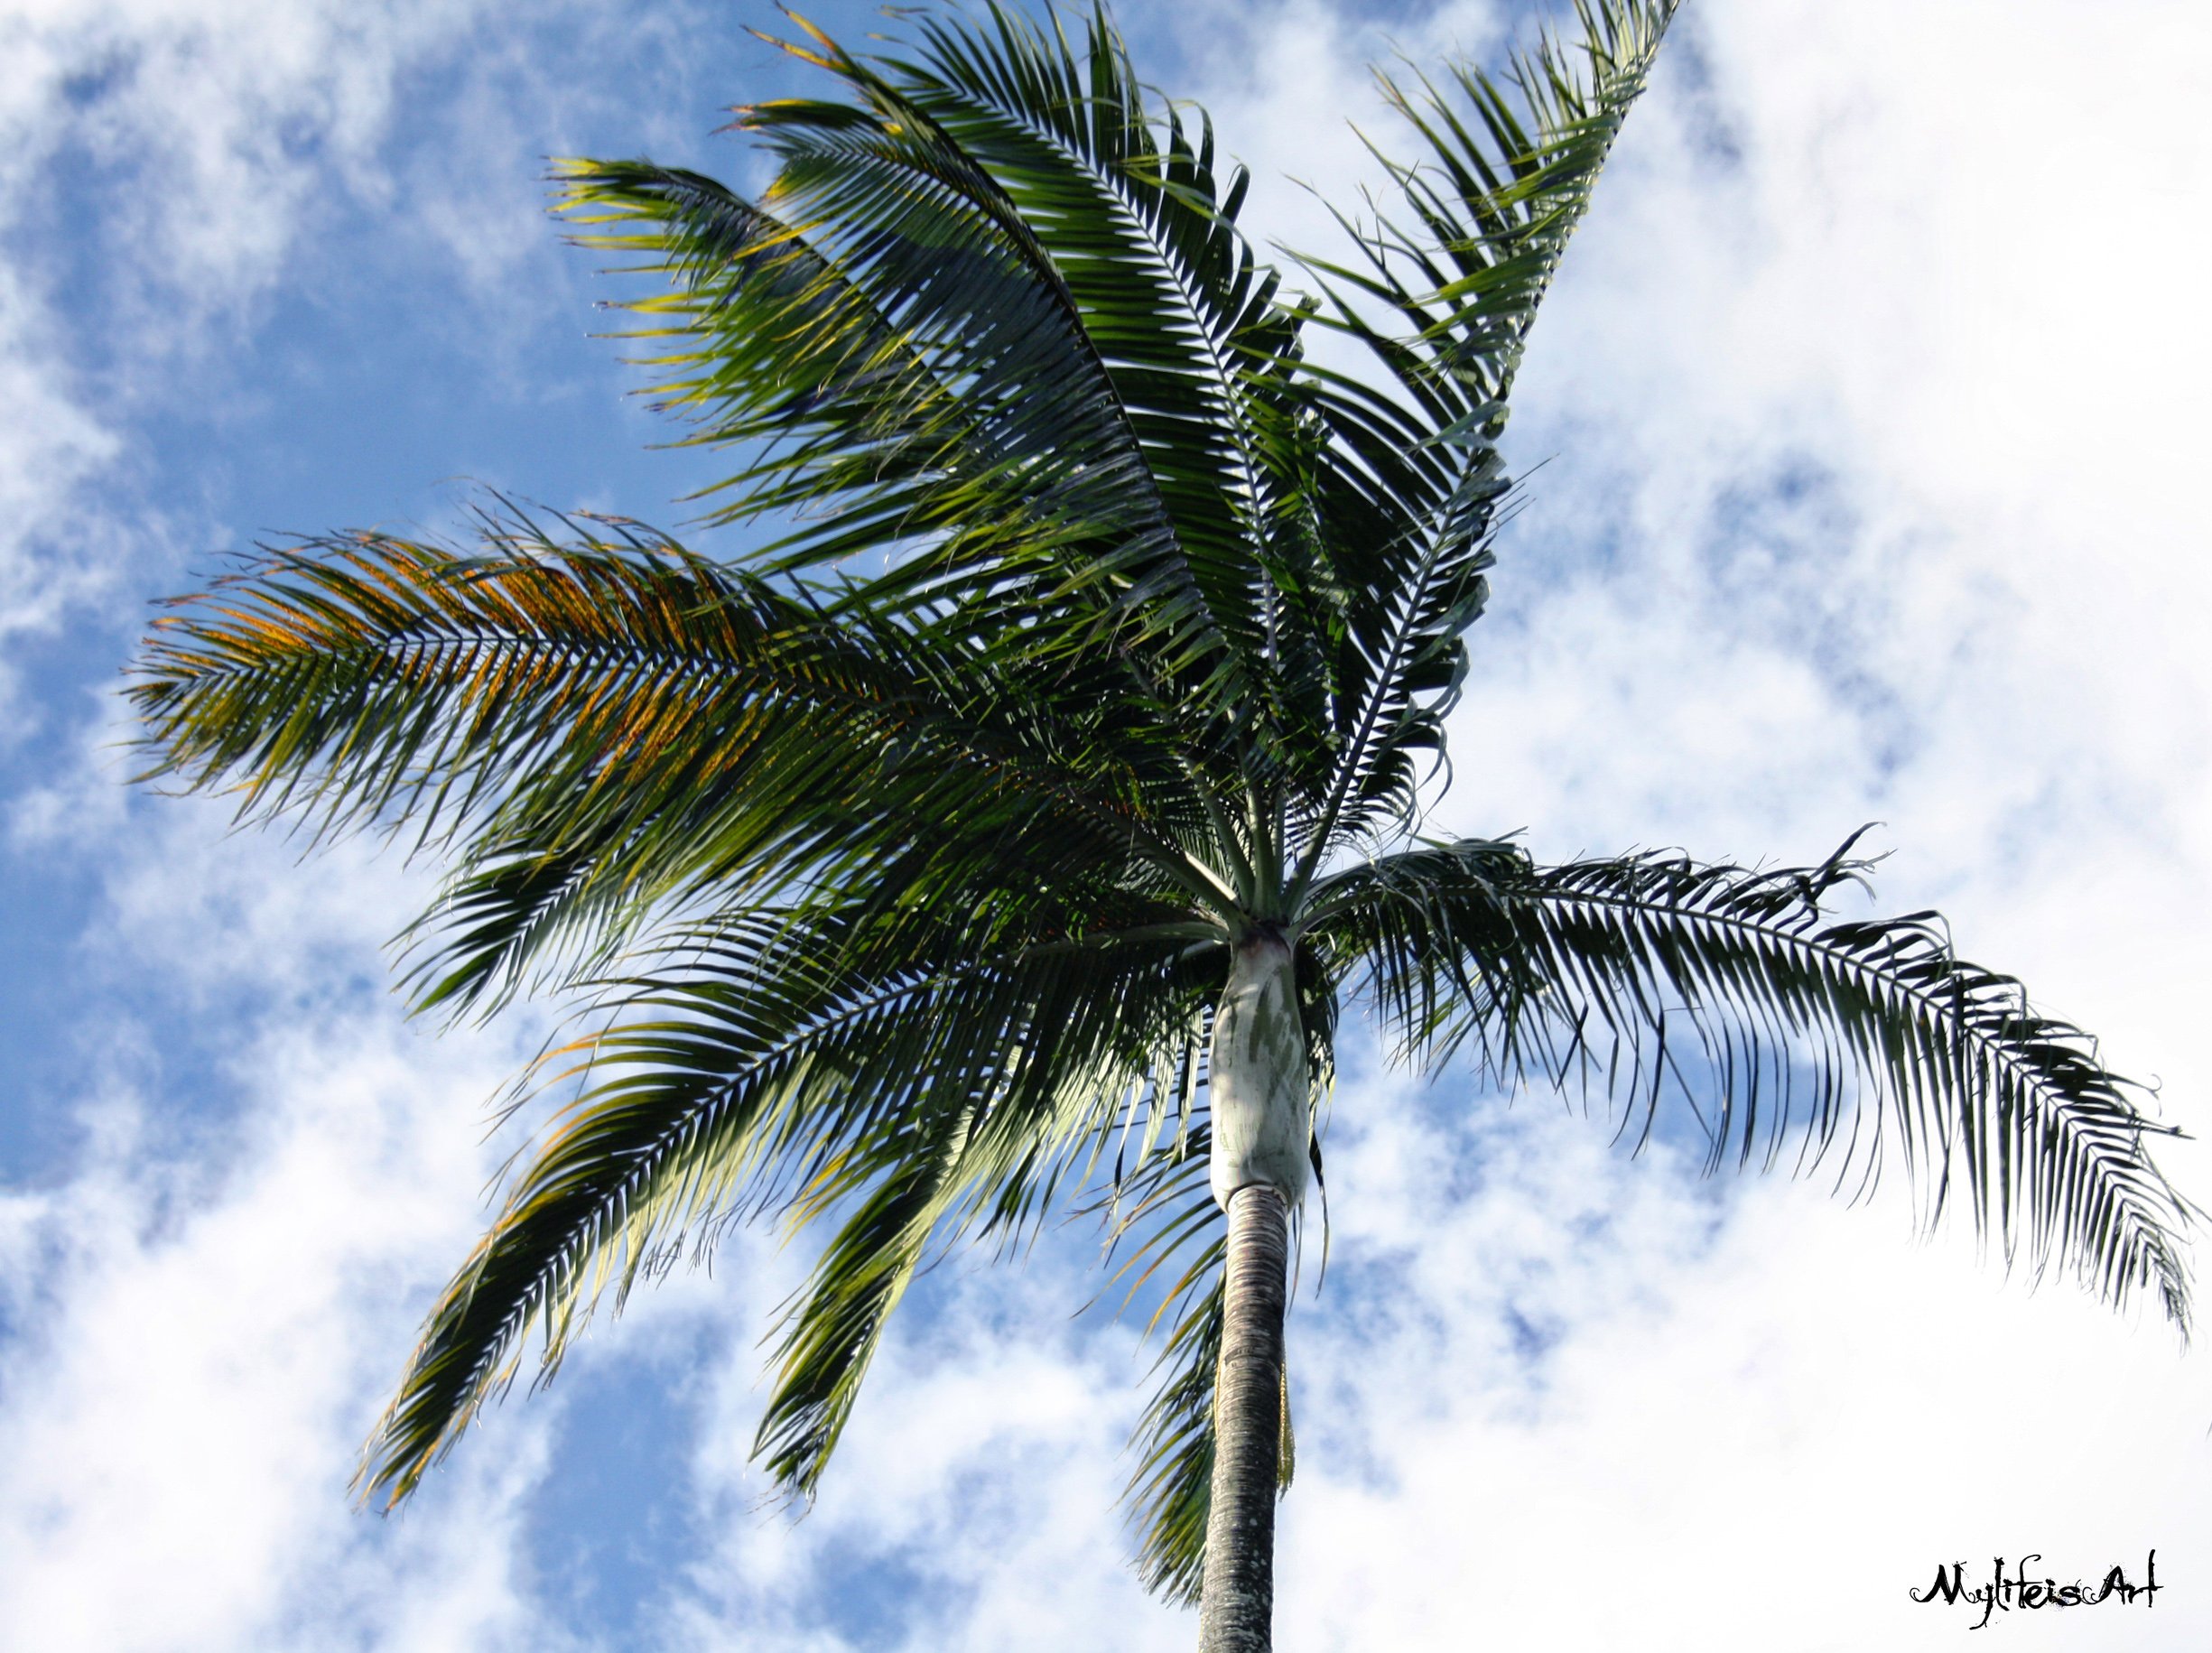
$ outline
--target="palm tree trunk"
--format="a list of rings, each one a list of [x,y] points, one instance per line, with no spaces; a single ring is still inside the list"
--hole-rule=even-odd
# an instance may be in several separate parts
[[[1215,1443],[1201,1607],[1201,1653],[1267,1653],[1270,1646],[1274,1525],[1279,1462],[1288,1211],[1279,1191],[1260,1184],[1240,1189],[1230,1203],[1225,1314],[1215,1400]]]
[[[1200,1614],[1201,1653],[1269,1653],[1274,1525],[1281,1438],[1289,1207],[1304,1193],[1309,1132],[1310,1073],[1297,1008],[1292,950],[1278,934],[1268,931],[1239,946],[1216,1017],[1209,1073],[1209,1102],[1213,1135],[1212,1186],[1227,1216],[1224,1320],[1214,1400],[1214,1449]]]

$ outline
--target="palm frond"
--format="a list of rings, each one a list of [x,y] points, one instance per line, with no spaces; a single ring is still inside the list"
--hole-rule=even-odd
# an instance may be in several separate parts
[[[1218,175],[1211,122],[1200,112],[1193,133],[1172,106],[1154,116],[1123,44],[1102,6],[1093,8],[1079,46],[1056,14],[1043,26],[993,5],[987,31],[922,20],[918,62],[900,66],[915,102],[1001,184],[1061,275],[1125,407],[1192,571],[1213,610],[1259,654],[1270,588],[1257,577],[1252,553],[1265,480],[1241,408],[1250,361],[1267,358],[1287,342],[1284,313],[1273,302],[1275,276],[1259,269],[1234,221],[1247,186],[1242,169]]]
[[[1170,925],[1104,940],[1114,954],[1061,951],[1046,985],[1024,1003],[1023,1033],[948,1116],[942,1100],[962,1092],[936,1082],[931,1115],[909,1110],[823,1163],[785,1213],[802,1224],[844,1207],[850,1214],[781,1319],[775,1380],[754,1453],[793,1498],[813,1497],[892,1311],[916,1274],[960,1240],[995,1237],[1002,1249],[1022,1243],[1055,1207],[1072,1215],[1094,1187],[1109,1144],[1115,1149],[1115,1193],[1171,1157],[1197,1154],[1203,1177],[1204,1128],[1168,1143],[1164,1127],[1175,1108],[1209,976],[1192,964],[1219,954],[1218,939],[1197,947]],[[1148,1121],[1137,1144],[1139,1168],[1124,1176],[1133,1124],[1139,1117]],[[934,1118],[941,1135],[925,1137]]]
[[[1124,1494],[1139,1529],[1138,1572],[1147,1590],[1175,1604],[1195,1605],[1203,1581],[1214,1451],[1213,1412],[1223,1318],[1222,1248],[1218,1240],[1193,1260],[1193,1274],[1204,1283],[1171,1331],[1154,1370],[1163,1374],[1139,1424],[1136,1444],[1141,1454]]]
[[[1631,107],[1641,94],[1678,0],[1576,0],[1582,38],[1571,47],[1548,30],[1500,77],[1465,62],[1450,65],[1444,85],[1410,65],[1402,76],[1377,74],[1383,97],[1427,151],[1422,163],[1399,163],[1378,152],[1410,222],[1343,220],[1362,259],[1357,267],[1305,259],[1325,280],[1334,302],[1333,322],[1372,347],[1380,362],[1428,417],[1456,410],[1432,435],[1474,443],[1495,435],[1537,311]],[[1380,305],[1387,320],[1370,321],[1363,304]]]
[[[396,1503],[514,1377],[534,1332],[545,1381],[599,1302],[685,1254],[702,1255],[730,1222],[777,1215],[796,1227],[845,1214],[788,1329],[760,1450],[782,1485],[804,1497],[818,1479],[887,1318],[931,1240],[1005,1221],[1013,1175],[1047,1176],[1052,1161],[1079,1152],[1188,1004],[1177,961],[1189,939],[1176,926],[981,954],[931,920],[764,913],[699,947],[683,978],[633,982],[615,1025],[554,1054],[586,1086],[511,1183],[499,1218],[432,1310],[406,1375],[363,1461],[362,1489]]]
[[[323,831],[411,822],[424,841],[464,850],[441,897],[417,927],[420,1003],[495,1001],[527,964],[574,943],[581,969],[600,964],[658,907],[709,889],[725,903],[796,882],[834,880],[841,864],[900,868],[919,888],[948,892],[1032,862],[1065,880],[1157,859],[1168,888],[1211,892],[1190,850],[1205,828],[1170,748],[1101,683],[1089,720],[1038,716],[1044,687],[969,644],[846,614],[634,529],[556,541],[527,516],[487,517],[488,556],[370,534],[278,551],[163,615],[133,685],[159,775],[237,794],[246,814],[294,813]]]
[[[1443,86],[1418,70],[1379,77],[1386,101],[1417,136],[1426,158],[1413,164],[1379,154],[1410,221],[1340,219],[1360,258],[1353,266],[1306,256],[1331,304],[1315,318],[1365,345],[1398,394],[1343,375],[1310,373],[1309,405],[1329,432],[1330,486],[1315,493],[1331,516],[1329,543],[1349,548],[1335,578],[1352,594],[1334,664],[1337,760],[1332,785],[1317,810],[1304,875],[1311,878],[1339,841],[1411,813],[1418,755],[1442,748],[1442,723],[1466,664],[1462,634],[1485,606],[1491,537],[1510,484],[1496,446],[1529,330],[1606,157],[1645,81],[1675,6],[1669,0],[1577,6],[1583,38],[1575,49],[1547,33],[1500,79],[1469,64],[1452,65]]]
[[[1854,922],[1830,917],[1830,898],[1872,871],[1846,845],[1819,868],[1759,870],[1650,854],[1540,868],[1506,842],[1462,840],[1381,859],[1316,887],[1315,938],[1367,962],[1371,992],[1410,1053],[1432,1062],[1463,1050],[1501,1082],[1530,1078],[1603,1095],[1649,1132],[1662,1106],[1692,1110],[1705,1135],[1710,1164],[1775,1165],[1793,1138],[1801,1169],[1841,1147],[1838,1178],[1874,1176],[1891,1151],[1901,1158],[1931,1223],[1961,1190],[1978,1229],[2040,1271],[2057,1259],[2115,1305],[2154,1286],[2166,1315],[2186,1333],[2189,1314],[2182,1237],[2197,1215],[2149,1158],[2146,1138],[2175,1133],[2142,1111],[2141,1088],[2106,1070],[2087,1035],[2031,1008],[2017,981],[1957,958],[1935,914]]]
[[[634,307],[678,345],[664,395],[706,413],[705,440],[770,443],[730,482],[746,514],[804,509],[808,519],[784,555],[793,567],[878,553],[893,586],[981,612],[1025,611],[1028,627],[1055,612],[1146,658],[1169,708],[1263,679],[1268,582],[1255,579],[1250,525],[1261,477],[1240,442],[1239,376],[1257,339],[1283,339],[1286,321],[1233,227],[1242,181],[1216,180],[1210,137],[1148,110],[1122,42],[1101,11],[1082,42],[995,8],[985,23],[923,26],[914,57],[860,59],[817,33],[787,49],[838,76],[849,100],[788,99],[741,109],[739,124],[778,159],[781,171],[759,203],[743,202],[700,179],[632,163],[564,163],[572,210],[593,244],[630,248],[677,280],[678,292]]]
[[[1135,1240],[1117,1276],[1130,1300],[1152,1300],[1151,1330],[1166,1322],[1168,1331],[1153,1367],[1157,1386],[1131,1438],[1136,1460],[1122,1497],[1138,1539],[1137,1569],[1146,1589],[1174,1603],[1195,1605],[1204,1574],[1215,1443],[1215,1400],[1224,1305],[1224,1223],[1208,1189],[1203,1125],[1187,1156],[1168,1154],[1146,1161],[1115,1193],[1125,1211],[1114,1230]],[[1278,1490],[1287,1491],[1296,1468],[1287,1367],[1282,1374]]]

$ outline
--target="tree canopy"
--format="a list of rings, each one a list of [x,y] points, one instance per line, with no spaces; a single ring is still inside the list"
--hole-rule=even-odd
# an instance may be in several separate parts
[[[549,1377],[597,1304],[756,1219],[824,1234],[812,1273],[780,1319],[757,1458],[791,1496],[813,1496],[893,1311],[923,1268],[954,1244],[1019,1248],[1056,1215],[1092,1212],[1111,1227],[1120,1283],[1158,1311],[1162,1354],[1131,1484],[1149,1585],[1188,1597],[1201,1576],[1222,1305],[1222,1215],[1208,1191],[1210,1040],[1233,951],[1262,935],[1288,947],[1312,1090],[1326,1096],[1342,1008],[1367,1008],[1408,1060],[1601,1097],[1637,1135],[1678,1110],[1704,1131],[1711,1165],[1825,1166],[1847,1182],[1901,1163],[1932,1217],[1956,1198],[2010,1255],[2077,1269],[2115,1303],[2146,1287],[2186,1325],[2188,1206],[2147,1154],[2157,1126],[2080,1031],[2031,1009],[2015,980],[1957,959],[1936,915],[1845,920],[1833,903],[1871,871],[1850,840],[1819,867],[1760,869],[1644,852],[1546,866],[1513,838],[1427,838],[1418,804],[1442,757],[1511,482],[1498,446],[1529,328],[1675,9],[1660,0],[1578,5],[1573,40],[1547,36],[1496,75],[1463,63],[1380,77],[1412,163],[1379,149],[1388,210],[1344,211],[1337,253],[1300,257],[1290,286],[1238,227],[1247,186],[1203,114],[1147,90],[1107,13],[912,16],[904,40],[856,55],[795,19],[785,48],[823,71],[831,95],[745,106],[736,122],[776,169],[757,198],[646,160],[560,163],[562,210],[581,240],[661,281],[629,309],[655,399],[730,460],[706,522],[758,525],[748,550],[711,556],[635,523],[487,503],[470,548],[361,533],[274,546],[160,617],[132,683],[154,774],[328,833],[378,826],[451,857],[451,872],[414,929],[407,985],[418,1009],[481,1015],[521,991],[569,995],[579,1028],[531,1077],[568,1098],[509,1177],[495,1223],[440,1297],[361,1469],[367,1495],[398,1501],[533,1356]]]

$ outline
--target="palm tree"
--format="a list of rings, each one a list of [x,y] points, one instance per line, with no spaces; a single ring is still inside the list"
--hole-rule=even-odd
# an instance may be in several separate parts
[[[1147,95],[1107,15],[918,20],[906,44],[857,57],[810,28],[786,48],[833,77],[839,96],[740,109],[777,169],[757,200],[647,162],[562,163],[565,207],[581,237],[667,279],[637,311],[661,397],[732,460],[709,520],[782,524],[760,549],[717,561],[629,522],[485,506],[474,553],[368,533],[274,547],[157,619],[132,683],[155,773],[328,833],[377,823],[451,853],[452,872],[411,934],[414,1006],[485,1014],[520,990],[571,994],[586,1029],[533,1072],[573,1090],[430,1318],[360,1470],[364,1496],[403,1500],[534,1349],[548,1377],[596,1305],[756,1218],[827,1230],[812,1274],[782,1315],[757,1458],[792,1497],[813,1497],[891,1314],[921,1268],[955,1243],[1023,1244],[1055,1212],[1101,1211],[1131,1286],[1167,1323],[1130,1490],[1148,1586],[1200,1608],[1204,1648],[1269,1645],[1274,1504],[1290,1466],[1283,1323],[1290,1228],[1314,1175],[1340,1005],[1361,1001],[1416,1063],[1463,1056],[1492,1083],[1578,1086],[1640,1131],[1685,1110],[1703,1124],[1711,1165],[1826,1164],[1863,1177],[1901,1158],[1931,1217],[1955,1196],[2012,1253],[2077,1269],[2114,1303],[2148,1286],[2186,1326],[2188,1205],[2146,1154],[2153,1125],[2081,1033],[2031,1011],[2017,983],[1956,958],[1936,917],[1839,922],[1830,900],[1869,872],[1850,841],[1819,867],[1768,871],[1647,854],[1541,866],[1516,841],[1418,836],[1423,766],[1440,758],[1509,485],[1497,445],[1529,325],[1675,8],[1671,0],[1606,0],[1494,76],[1464,66],[1381,79],[1422,160],[1383,163],[1397,216],[1343,217],[1346,252],[1302,264],[1319,297],[1288,297],[1238,231],[1245,173],[1220,164],[1206,118]]]

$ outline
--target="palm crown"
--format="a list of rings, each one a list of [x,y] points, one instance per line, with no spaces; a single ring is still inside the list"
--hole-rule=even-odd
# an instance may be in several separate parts
[[[587,244],[632,253],[667,289],[635,305],[662,396],[735,457],[714,517],[777,521],[781,536],[735,561],[710,559],[630,523],[488,509],[474,554],[368,534],[274,549],[160,618],[133,683],[158,771],[334,829],[405,822],[456,858],[414,940],[415,1004],[485,1011],[519,988],[588,989],[597,1025],[553,1064],[579,1086],[436,1307],[362,1469],[367,1490],[401,1500],[537,1343],[548,1374],[596,1301],[756,1216],[827,1228],[818,1262],[783,1317],[758,1456],[781,1487],[812,1496],[892,1310],[922,1266],[956,1240],[1016,1243],[1057,1211],[1101,1206],[1169,1327],[1132,1484],[1149,1584],[1194,1596],[1204,1567],[1225,1310],[1222,1207],[1252,1182],[1297,1202],[1342,1000],[1362,996],[1412,1057],[1601,1091],[1639,1129],[1678,1103],[1697,1114],[1714,1162],[1833,1161],[1845,1176],[1901,1156],[1932,1214],[1955,1193],[2012,1250],[2076,1265],[2114,1301],[2146,1285],[2185,1323],[2184,1203],[2144,1153],[2150,1124],[2081,1034],[2031,1012],[2015,983],[1955,958],[1934,916],[1837,923],[1826,906],[1867,864],[1762,871],[1644,854],[1542,867],[1514,841],[1416,837],[1417,788],[1442,747],[1509,482],[1496,446],[1528,326],[1675,8],[1633,0],[1579,7],[1575,46],[1547,39],[1506,71],[1383,79],[1422,162],[1386,164],[1393,216],[1343,219],[1345,253],[1302,262],[1319,298],[1287,296],[1237,229],[1245,174],[1219,162],[1209,124],[1147,96],[1108,17],[917,21],[909,45],[857,58],[810,29],[787,48],[829,72],[839,94],[739,110],[778,168],[757,200],[648,162],[562,163],[565,209]],[[1267,1094],[1249,1119],[1224,1102],[1246,1081]]]

